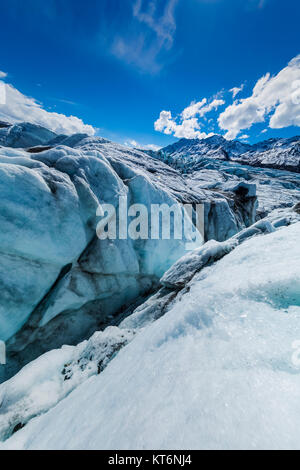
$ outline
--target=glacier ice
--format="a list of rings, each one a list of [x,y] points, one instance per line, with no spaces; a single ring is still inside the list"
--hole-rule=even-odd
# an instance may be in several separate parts
[[[55,133],[49,130],[44,127],[29,123],[24,122],[6,127],[0,129],[0,145],[13,148],[23,148],[36,146],[45,144],[57,136]]]
[[[2,396],[0,408],[0,439],[5,439],[36,416],[47,412],[79,385],[92,376],[101,373],[110,361],[136,334],[167,313],[185,294],[189,288],[189,282],[199,273],[215,263],[236,248],[239,244],[252,237],[274,232],[275,228],[271,222],[267,220],[258,222],[251,227],[242,231],[226,242],[209,241],[203,246],[184,256],[167,271],[160,281],[161,288],[143,304],[134,310],[130,309],[122,315],[126,318],[120,323],[119,328],[109,327],[103,332],[95,333],[89,341],[81,344],[77,347],[64,347],[60,350],[47,353],[23,368],[21,372],[0,387],[0,397]],[[44,364],[51,363],[51,368],[47,373]],[[46,396],[42,396],[47,389]]]
[[[0,370],[0,381],[10,377],[23,366],[43,353],[67,343],[74,345],[90,336],[93,332],[110,324],[117,324],[118,320],[110,318],[132,303],[155,290],[160,278],[186,251],[186,240],[118,240],[108,243],[100,242],[96,236],[97,217],[96,212],[99,204],[108,203],[117,206],[120,197],[127,197],[128,204],[141,203],[148,207],[152,204],[205,204],[205,240],[224,241],[255,222],[257,201],[254,184],[243,181],[236,181],[221,190],[205,188],[173,168],[141,151],[127,148],[104,139],[78,134],[70,137],[53,135],[43,128],[25,123],[4,129],[0,146],[0,166],[1,272],[0,282],[4,293],[0,307],[0,338],[7,341],[8,365]],[[19,137],[12,141],[12,136]]]
[[[65,346],[59,350],[50,351],[23,368],[21,372],[11,379],[0,386],[0,440],[5,440],[19,428],[24,426],[34,417],[40,415],[53,407],[60,401],[67,396],[77,387],[91,376],[100,374],[121,348],[130,342],[136,334],[134,330],[119,329],[115,327],[109,327],[103,332],[97,332],[88,340],[76,346]]]
[[[3,448],[261,448],[269,447],[300,448],[296,431],[298,424],[298,370],[292,358],[299,336],[299,203],[300,199],[299,138],[270,140],[253,146],[215,136],[205,140],[183,140],[159,152],[130,149],[98,137],[57,135],[44,128],[25,123],[14,126],[0,125],[0,218],[1,222],[0,285],[0,335],[7,343],[7,365],[0,368],[0,382],[12,377],[0,386],[0,439],[7,440]],[[204,205],[205,244],[187,253],[186,240],[99,240],[96,235],[98,206],[106,202],[118,206],[120,196],[130,204]]]
[[[299,449],[300,445],[298,429],[300,421],[299,390],[299,365],[293,361],[294,344],[300,337],[300,251],[299,247],[300,227],[299,222],[265,235],[258,235],[247,240],[213,265],[206,267],[187,284],[186,288],[165,315],[142,329],[118,354],[100,375],[91,377],[47,413],[32,420],[3,444],[2,449],[262,449]]]
[[[169,288],[179,288],[185,286],[194,276],[197,271],[201,271],[204,267],[209,266],[223,257],[235,248],[238,244],[237,240],[231,239],[225,242],[217,242],[213,240],[206,243],[206,244],[183,257],[170,268],[164,275],[161,280],[162,285]]]

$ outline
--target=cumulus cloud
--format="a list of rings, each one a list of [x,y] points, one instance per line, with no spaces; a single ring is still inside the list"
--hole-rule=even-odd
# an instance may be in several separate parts
[[[160,150],[161,147],[154,144],[149,144],[143,145],[132,139],[124,142],[124,145],[130,148],[133,148],[143,150],[151,150],[156,151]]]
[[[225,101],[221,99],[214,99],[213,101],[206,106],[201,109],[199,113],[199,116],[202,117],[206,114],[211,112],[211,111],[215,110],[219,107],[225,104]]]
[[[234,99],[244,88],[244,84],[243,84],[239,87],[235,87],[229,90],[232,94]]]
[[[198,102],[192,102],[188,107],[183,110],[182,114],[182,118],[184,119],[188,119],[195,116],[200,113],[201,108],[207,103],[207,99],[205,97],[202,101]]]
[[[271,76],[269,73],[259,79],[254,88],[250,97],[236,101],[231,105],[220,115],[218,120],[220,128],[227,131],[225,138],[232,139],[237,137],[242,130],[251,128],[253,124],[260,123],[267,121],[270,128],[274,129],[278,129],[290,126],[300,126],[300,55],[298,55],[283,69],[276,76]]]
[[[7,73],[4,72],[0,70],[0,79],[3,79],[7,77]]]
[[[198,102],[192,102],[189,107],[185,108],[182,113],[182,117],[185,121],[185,119],[189,119],[196,116],[202,117],[209,113],[210,112],[225,104],[225,101],[221,99],[215,99],[211,102],[207,104],[207,100],[205,97],[202,101]]]
[[[177,123],[173,117],[170,111],[162,111],[158,120],[155,122],[154,127],[156,131],[161,132],[168,135],[173,135],[178,138],[185,138],[189,139],[196,138],[205,138],[207,134],[199,132],[200,126],[198,121],[196,118],[184,119],[181,120],[181,123]]]
[[[218,99],[214,99],[210,102],[205,98],[198,102],[193,102],[186,108],[182,112],[178,118],[173,118],[171,111],[161,111],[159,118],[154,124],[154,127],[156,131],[169,135],[173,135],[178,138],[184,138],[191,139],[196,138],[203,139],[214,135],[214,133],[210,133],[202,132],[199,118],[203,118],[207,114],[225,104],[225,101]]]
[[[42,105],[34,99],[26,96],[11,85],[0,81],[0,86],[5,92],[5,101],[0,104],[0,120],[6,121],[11,123],[28,122],[46,127],[51,130],[60,134],[65,134],[70,135],[76,133],[86,133],[90,135],[95,135],[95,130],[92,126],[84,124],[82,120],[74,116],[68,116],[45,110]]]

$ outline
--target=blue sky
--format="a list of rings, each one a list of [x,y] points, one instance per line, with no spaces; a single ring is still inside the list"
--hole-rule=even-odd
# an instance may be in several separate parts
[[[300,134],[300,86],[299,33],[300,3],[294,0],[185,0],[42,0],[11,0],[2,3],[0,36],[1,42],[0,77],[8,86],[6,109],[0,105],[0,119],[11,113],[15,120],[21,120],[21,108],[25,110],[31,120],[45,122],[47,115],[44,111],[76,116],[83,121],[72,120],[70,130],[86,130],[81,121],[97,129],[97,134],[122,143],[135,141],[139,145],[165,146],[179,137],[201,137],[216,133],[232,138],[241,138],[253,142],[271,137]],[[63,130],[63,118],[52,115],[50,121],[56,130]],[[19,103],[27,97],[31,97],[35,100]]]

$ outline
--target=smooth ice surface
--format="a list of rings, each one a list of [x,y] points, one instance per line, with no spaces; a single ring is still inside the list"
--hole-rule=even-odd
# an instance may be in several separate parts
[[[264,236],[258,236],[246,241],[217,263],[201,271],[191,282],[189,287],[166,315],[146,328],[121,351],[100,376],[91,378],[46,414],[33,420],[3,445],[4,449],[166,449],[170,448],[221,449],[274,449],[300,448],[299,428],[300,424],[300,380],[299,355],[295,347],[300,338],[300,222]]]

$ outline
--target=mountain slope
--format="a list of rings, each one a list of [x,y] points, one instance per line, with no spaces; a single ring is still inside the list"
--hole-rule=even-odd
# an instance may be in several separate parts
[[[192,187],[196,189],[207,189],[224,193],[243,181],[256,186],[256,193],[258,197],[258,208],[257,217],[264,217],[272,211],[283,208],[290,207],[299,201],[300,177],[300,138],[296,137],[289,139],[274,139],[251,146],[237,141],[226,141],[221,135],[202,140],[197,139],[191,140],[183,139],[172,145],[158,152],[150,154],[181,172],[192,183]]]
[[[239,162],[248,165],[269,168],[300,172],[300,137],[295,137],[288,139],[272,139],[253,145],[246,144],[238,141],[227,141],[221,136],[215,136],[202,140],[196,139],[182,139],[178,142],[163,149],[157,153],[158,156],[173,166],[189,171],[197,168],[197,164],[200,168],[206,158]]]

